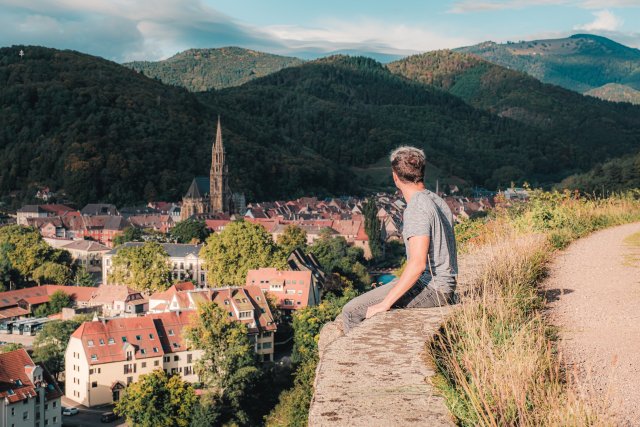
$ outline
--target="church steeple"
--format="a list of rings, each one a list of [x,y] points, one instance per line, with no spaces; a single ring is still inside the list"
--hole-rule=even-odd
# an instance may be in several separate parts
[[[220,116],[218,116],[217,128],[215,141],[212,150],[212,161],[210,173],[210,189],[211,213],[229,213],[230,193],[228,183],[228,168],[225,159],[225,151],[222,139]]]

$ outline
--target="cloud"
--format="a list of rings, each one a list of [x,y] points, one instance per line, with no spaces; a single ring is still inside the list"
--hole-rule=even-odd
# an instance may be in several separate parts
[[[636,0],[459,0],[454,3],[447,12],[461,14],[466,13],[490,11],[521,9],[530,7],[545,6],[571,6],[589,9],[640,7],[640,1]]]
[[[120,62],[141,59],[153,60],[162,59],[189,48],[219,47],[233,45],[276,53],[312,57],[335,51],[370,52],[398,55],[467,44],[471,41],[457,36],[450,37],[437,30],[373,20],[362,20],[358,22],[331,21],[319,22],[315,27],[291,26],[270,26],[261,28],[243,23],[217,11],[200,0],[0,0],[3,13],[0,17],[0,40],[5,44],[35,44],[87,52]]]
[[[623,21],[610,11],[608,10],[603,10],[599,11],[593,12],[595,18],[592,22],[582,25],[573,28],[577,30],[592,31],[615,31],[623,25]]]

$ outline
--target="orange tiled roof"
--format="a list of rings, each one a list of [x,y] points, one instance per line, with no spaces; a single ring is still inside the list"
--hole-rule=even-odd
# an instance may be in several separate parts
[[[33,372],[36,365],[23,348],[6,353],[0,354],[0,399],[7,399],[10,403],[14,403],[36,395],[36,387],[29,377],[29,373]],[[48,400],[60,397],[62,393],[57,384],[43,366],[39,366],[43,369],[43,381],[52,386],[46,388],[45,397]]]

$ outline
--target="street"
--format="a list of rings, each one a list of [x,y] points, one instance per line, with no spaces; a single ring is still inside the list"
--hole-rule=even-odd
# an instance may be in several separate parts
[[[102,423],[100,420],[101,415],[106,412],[113,412],[113,405],[107,405],[99,407],[88,408],[62,396],[62,407],[75,407],[79,409],[79,414],[72,416],[63,416],[63,427],[67,426],[82,427],[100,426],[115,427],[126,427],[127,425],[123,418],[122,418],[110,423]]]

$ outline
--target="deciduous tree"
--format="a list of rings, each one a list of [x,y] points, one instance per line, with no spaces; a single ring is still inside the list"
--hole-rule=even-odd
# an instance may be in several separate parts
[[[299,248],[304,250],[307,246],[307,235],[305,231],[297,225],[293,224],[290,224],[285,227],[283,234],[278,236],[277,242],[283,250],[286,255],[291,254],[294,250]]]
[[[41,331],[39,332],[34,341],[34,348],[33,355],[34,361],[43,363],[50,373],[57,378],[59,374],[64,368],[64,356],[71,334],[79,327],[82,322],[79,318],[70,320],[56,320],[46,323]]]
[[[170,285],[170,270],[168,254],[160,244],[155,242],[147,242],[141,245],[121,247],[112,259],[112,270],[108,277],[109,283],[125,285],[137,290],[153,292],[166,290]]]
[[[209,230],[206,226],[205,222],[201,220],[191,219],[187,219],[177,223],[170,231],[170,236],[179,243],[203,243],[210,234]]]
[[[203,350],[203,354],[196,364],[196,370],[212,395],[218,403],[223,417],[227,419],[235,419],[243,423],[246,418],[246,414],[241,407],[242,400],[247,390],[257,379],[260,373],[256,365],[256,359],[253,345],[249,340],[246,326],[242,323],[231,320],[226,311],[213,302],[209,302],[199,306],[195,323],[187,329],[186,335],[189,342],[193,347]]]
[[[65,265],[49,261],[42,264],[33,270],[31,276],[39,285],[48,284],[65,285],[71,282],[72,274],[71,268]]]
[[[185,427],[190,425],[197,398],[192,386],[184,381],[177,375],[168,376],[163,370],[157,369],[150,373],[140,376],[137,382],[130,384],[124,391],[121,397],[116,403],[114,410],[117,414],[124,416],[131,425],[142,427]]]
[[[262,226],[243,221],[236,221],[228,224],[222,232],[212,234],[207,240],[199,255],[204,259],[208,283],[212,286],[243,285],[248,270],[263,267],[285,268],[286,264],[286,257],[284,253],[273,240],[271,236]]]

